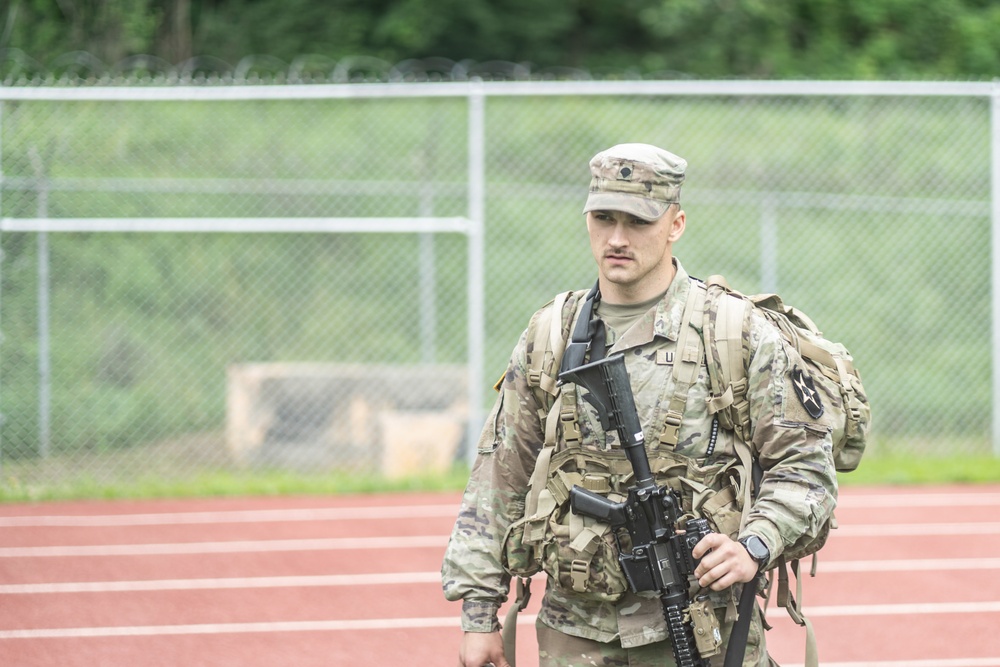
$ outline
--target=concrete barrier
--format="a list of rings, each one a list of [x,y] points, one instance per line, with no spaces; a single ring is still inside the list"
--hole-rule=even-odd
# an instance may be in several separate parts
[[[447,365],[396,366],[301,363],[255,363],[229,366],[227,373],[227,447],[236,460],[247,465],[302,468],[342,468],[379,471],[393,477],[446,470],[452,464],[461,445],[468,416],[466,396],[467,372],[463,366]]]

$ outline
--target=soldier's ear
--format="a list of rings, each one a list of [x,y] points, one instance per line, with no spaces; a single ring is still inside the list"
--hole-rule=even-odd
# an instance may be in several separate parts
[[[669,241],[672,243],[676,242],[682,236],[686,226],[686,214],[681,208],[671,223],[671,226],[669,234]]]

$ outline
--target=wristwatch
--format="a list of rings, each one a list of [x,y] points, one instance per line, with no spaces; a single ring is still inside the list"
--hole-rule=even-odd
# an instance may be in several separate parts
[[[770,553],[768,547],[761,538],[756,535],[750,535],[738,540],[745,548],[753,560],[758,563],[758,574],[766,566],[770,559]]]

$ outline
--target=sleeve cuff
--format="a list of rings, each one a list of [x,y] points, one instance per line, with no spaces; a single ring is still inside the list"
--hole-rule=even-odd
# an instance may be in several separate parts
[[[461,619],[462,630],[466,632],[482,632],[487,633],[500,631],[500,624],[498,620],[499,603],[491,600],[473,599],[463,599]]]

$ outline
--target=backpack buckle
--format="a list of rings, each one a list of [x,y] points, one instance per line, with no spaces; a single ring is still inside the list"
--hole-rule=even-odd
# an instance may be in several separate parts
[[[570,575],[572,582],[572,587],[574,591],[581,592],[586,592],[586,585],[589,578],[590,570],[590,563],[585,560],[576,559],[571,562]]]
[[[668,411],[663,432],[660,437],[660,441],[671,446],[676,446],[679,441],[679,435],[682,419],[682,414],[675,411]]]

